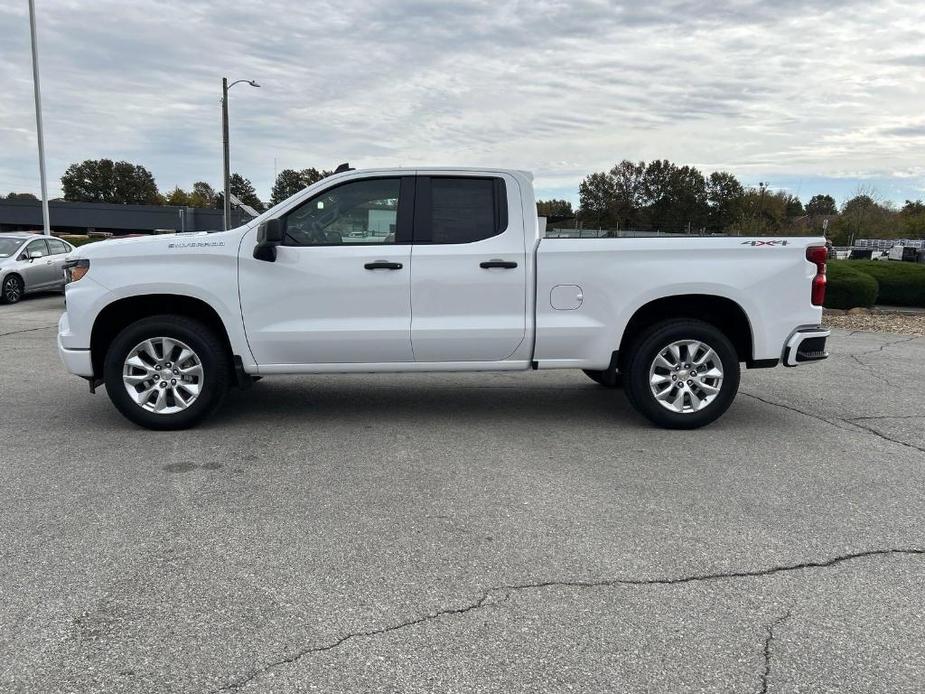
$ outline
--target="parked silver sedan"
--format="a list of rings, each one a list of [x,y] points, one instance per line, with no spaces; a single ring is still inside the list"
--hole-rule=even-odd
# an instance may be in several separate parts
[[[8,303],[16,303],[26,294],[32,292],[62,290],[64,285],[63,265],[66,255],[74,250],[74,246],[58,238],[26,233],[0,233],[0,301]]]

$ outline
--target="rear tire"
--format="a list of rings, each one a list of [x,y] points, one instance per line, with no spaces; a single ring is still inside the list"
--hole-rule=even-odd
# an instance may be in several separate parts
[[[129,420],[145,428],[157,430],[178,430],[194,426],[218,408],[227,392],[231,378],[230,356],[222,340],[209,327],[198,321],[177,315],[158,315],[139,320],[123,329],[108,347],[104,363],[104,380],[109,397],[117,409]]]
[[[24,293],[24,284],[22,278],[15,274],[11,274],[6,277],[3,282],[2,288],[0,288],[0,299],[3,303],[14,304],[21,300]]]
[[[606,370],[582,370],[590,379],[603,386],[609,388],[620,388],[623,384],[622,374],[618,373],[612,369]]]
[[[712,324],[692,319],[675,319],[656,324],[645,330],[635,341],[628,356],[624,379],[628,399],[637,411],[658,426],[673,429],[692,429],[704,426],[718,419],[733,402],[739,385],[740,369],[738,356],[729,339]]]

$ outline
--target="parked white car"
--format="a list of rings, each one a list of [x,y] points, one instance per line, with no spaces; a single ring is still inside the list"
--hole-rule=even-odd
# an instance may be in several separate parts
[[[66,255],[74,250],[74,246],[58,238],[28,233],[1,233],[0,238],[0,301],[7,303],[16,303],[25,295],[32,292],[62,290],[64,286],[64,278],[63,267]]]
[[[347,171],[321,180],[241,227],[225,232],[181,234],[82,246],[68,263],[67,309],[59,325],[59,352],[69,371],[105,388],[116,407],[132,421],[153,429],[190,427],[217,408],[230,385],[248,386],[255,377],[305,373],[580,369],[602,385],[624,385],[632,405],[652,421],[665,427],[694,428],[715,420],[731,405],[738,387],[741,362],[750,368],[800,364],[825,358],[828,332],[820,327],[827,251],[822,238],[698,238],[540,239],[531,175],[520,170],[436,169]],[[359,225],[371,233],[354,235]]]

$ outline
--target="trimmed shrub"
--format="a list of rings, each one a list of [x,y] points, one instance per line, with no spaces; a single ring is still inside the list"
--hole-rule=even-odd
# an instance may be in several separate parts
[[[871,276],[854,267],[855,263],[849,263],[845,261],[830,261],[827,265],[827,282],[824,306],[828,308],[847,309],[858,307],[870,307],[878,300],[878,282]]]
[[[59,237],[77,247],[90,243],[103,240],[103,237],[90,237],[83,235],[62,235]]]
[[[879,288],[877,302],[881,304],[899,306],[925,307],[925,266],[915,263],[895,261],[849,261],[851,267],[872,277],[877,281]]]

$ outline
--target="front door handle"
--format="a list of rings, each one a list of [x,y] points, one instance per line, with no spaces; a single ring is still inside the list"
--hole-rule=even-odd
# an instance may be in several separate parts
[[[517,267],[517,263],[513,261],[506,261],[498,259],[494,259],[487,261],[480,262],[480,267],[484,269],[495,268],[512,269]]]
[[[398,270],[403,268],[402,263],[392,262],[381,260],[376,260],[378,261],[369,262],[364,265],[364,268],[368,270],[384,269],[393,270]]]

